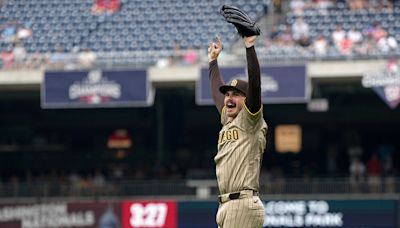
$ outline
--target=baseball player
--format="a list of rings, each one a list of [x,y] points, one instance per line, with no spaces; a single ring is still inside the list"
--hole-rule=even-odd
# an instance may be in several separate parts
[[[236,79],[232,80],[229,84],[225,85],[220,74],[217,61],[218,57],[222,50],[222,43],[220,39],[216,42],[211,42],[208,49],[209,71],[209,76],[213,99],[221,117],[222,128],[219,133],[218,144],[218,152],[214,159],[216,164],[216,174],[220,194],[218,198],[219,202],[219,206],[216,218],[217,223],[220,228],[257,228],[262,227],[264,220],[264,207],[262,202],[259,197],[259,177],[263,153],[266,146],[266,136],[267,126],[263,118],[261,98],[261,90],[260,69],[254,45],[257,36],[243,37],[246,50],[248,73],[248,82]]]

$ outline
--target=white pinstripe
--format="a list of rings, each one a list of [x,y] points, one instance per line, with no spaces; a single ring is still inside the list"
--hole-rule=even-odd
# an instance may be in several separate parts
[[[224,110],[222,113],[222,120],[223,126],[220,132],[218,143],[218,152],[214,159],[216,163],[216,172],[220,194],[232,193],[247,189],[259,191],[259,177],[261,166],[262,157],[266,143],[266,132],[267,126],[263,118],[262,108],[257,114],[253,115],[243,108],[231,123],[227,123]],[[250,197],[231,200],[220,204],[216,218],[217,223],[220,228],[261,228],[264,221],[264,208],[259,196],[248,196]]]

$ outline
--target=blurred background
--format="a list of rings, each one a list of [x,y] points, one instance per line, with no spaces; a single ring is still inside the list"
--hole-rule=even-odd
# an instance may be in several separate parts
[[[224,4],[234,5],[248,12],[261,28],[262,34],[257,41],[256,49],[262,69],[262,93],[264,105],[264,118],[269,126],[260,183],[260,192],[266,207],[266,227],[400,227],[399,208],[400,181],[399,177],[400,147],[398,132],[400,128],[400,76],[398,59],[400,55],[400,2],[395,0],[202,0],[0,0],[0,227],[216,227],[214,216],[218,206],[214,159],[218,132],[220,128],[219,115],[211,100],[208,81],[207,46],[218,34],[225,48],[218,61],[226,81],[233,77],[246,77],[246,62],[243,44],[234,27],[224,21],[218,10]],[[147,210],[158,212],[153,216],[146,214]],[[57,221],[44,218],[62,216]]]

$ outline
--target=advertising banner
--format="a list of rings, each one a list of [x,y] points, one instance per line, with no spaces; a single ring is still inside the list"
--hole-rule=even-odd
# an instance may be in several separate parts
[[[0,228],[46,228],[63,227],[86,228],[101,228],[120,227],[120,216],[121,204],[116,202],[110,203],[99,203],[95,202],[83,203],[71,203],[62,202],[58,203],[25,204],[5,205],[0,205]]]
[[[132,200],[119,202],[88,202],[72,203],[60,202],[56,203],[18,204],[0,204],[0,228],[59,228],[63,227],[86,228],[194,228],[217,228],[216,215],[219,205],[217,201],[198,201],[178,202],[170,200]],[[390,228],[399,227],[399,200],[280,200],[278,201],[264,201],[265,214],[263,227],[357,227],[380,228]]]
[[[145,70],[125,71],[109,71],[94,70],[87,72],[45,72],[41,90],[41,102],[42,108],[81,108],[116,107],[138,107],[149,106],[153,104],[154,98],[153,92]]]
[[[264,227],[367,227],[371,228],[384,227],[397,227],[398,221],[398,216],[397,201],[393,200],[326,200],[299,200],[297,201],[268,201],[264,203],[265,209],[265,216]]]
[[[261,67],[261,94],[263,103],[304,103],[308,101],[310,96],[310,83],[306,73],[306,68],[303,64],[299,66],[275,66]],[[196,101],[198,105],[212,105],[213,103],[210,87],[209,76],[209,72],[208,68],[202,68],[200,78],[197,82],[196,93]],[[233,79],[239,79],[248,80],[247,69],[234,67],[221,67],[220,70],[221,75],[226,84]]]

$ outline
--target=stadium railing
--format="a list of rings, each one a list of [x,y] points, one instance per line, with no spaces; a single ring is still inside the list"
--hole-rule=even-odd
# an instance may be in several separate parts
[[[100,187],[82,183],[73,184],[56,182],[19,182],[3,183],[0,187],[0,198],[27,197],[121,197],[125,196],[134,197],[180,196],[184,197],[201,198],[208,198],[215,197],[218,193],[216,180],[186,180],[181,179],[177,180],[132,180],[108,181]],[[370,194],[391,195],[400,193],[400,177],[392,177],[388,178],[383,178],[377,182],[368,181],[355,183],[346,178],[318,178],[306,179],[302,178],[286,179],[276,179],[262,182],[260,189],[260,194],[271,195],[283,195],[288,194],[292,195],[301,194],[326,194],[330,195],[341,194]]]

